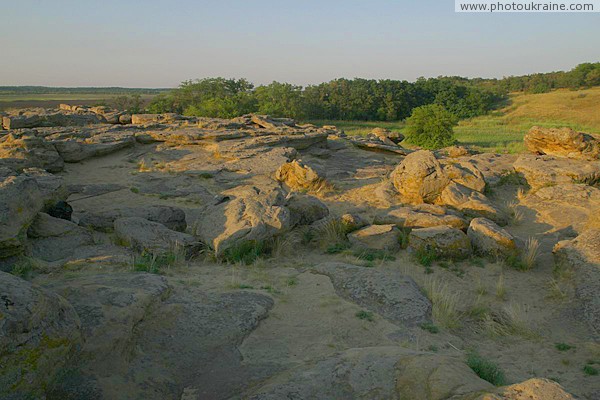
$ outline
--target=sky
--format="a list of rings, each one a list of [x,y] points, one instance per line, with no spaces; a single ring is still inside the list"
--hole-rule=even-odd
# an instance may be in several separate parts
[[[61,0],[0,0],[0,85],[175,87],[183,80],[209,77],[246,78],[257,85],[277,81],[304,85],[318,83],[337,78],[399,79],[412,81],[421,76],[456,75],[470,77],[499,77],[570,69],[579,63],[600,61],[600,14],[463,14],[454,12],[454,0],[293,0],[221,0],[121,1]]]

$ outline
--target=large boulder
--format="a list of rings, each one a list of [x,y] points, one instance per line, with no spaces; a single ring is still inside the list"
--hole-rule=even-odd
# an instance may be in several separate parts
[[[284,183],[292,189],[297,190],[305,190],[318,189],[319,186],[324,180],[315,169],[299,160],[294,160],[284,164],[275,172],[275,179]]]
[[[527,149],[531,152],[537,154],[553,155],[558,157],[587,160],[596,160],[600,158],[600,142],[592,136],[581,132],[577,132],[570,128],[542,128],[534,125],[524,137],[524,142]]]
[[[35,218],[27,231],[29,252],[35,257],[50,262],[61,260],[70,257],[80,247],[94,244],[93,238],[89,231],[71,222],[64,219],[56,218],[44,213],[39,213]]]
[[[600,182],[600,161],[590,161],[558,158],[554,156],[523,154],[518,158],[514,164],[514,169],[518,172],[523,175],[528,184],[534,189],[538,189],[546,186],[576,183],[584,183],[592,185]]]
[[[12,133],[0,138],[0,164],[19,171],[26,168],[35,167],[44,169],[50,172],[57,172],[62,171],[64,164],[62,159],[54,147],[42,138],[37,136],[35,131],[25,132],[18,136]]]
[[[393,224],[388,224],[386,225],[371,225],[360,229],[349,234],[348,238],[350,242],[357,247],[376,250],[384,250],[392,252],[399,250],[400,246],[399,239],[400,230]]]
[[[233,188],[222,193],[222,199],[215,204],[207,207],[201,217],[196,221],[197,233],[203,242],[212,246],[218,255],[230,248],[240,245],[245,242],[261,242],[271,239],[276,235],[293,227],[292,215],[286,205],[286,196],[277,183],[270,180],[262,180],[253,185],[245,185]]]
[[[80,341],[80,322],[77,314],[71,305],[62,297],[33,285],[27,281],[0,271],[0,398],[9,399],[44,398],[43,391],[59,372],[68,365],[70,357]]]
[[[27,229],[39,211],[41,211],[44,205],[44,199],[37,183],[35,179],[22,175],[18,176],[9,176],[0,181],[0,259],[12,256],[20,253],[26,237]]]
[[[450,181],[441,164],[430,151],[422,150],[410,154],[396,167],[390,176],[394,186],[400,195],[403,201],[416,204],[425,203],[433,203],[439,196]]]
[[[409,239],[409,248],[414,251],[421,251],[433,252],[436,256],[441,258],[464,259],[472,254],[472,249],[470,241],[467,235],[462,231],[458,229],[445,226],[437,226],[435,227],[414,229],[410,232]]]
[[[172,230],[183,232],[187,227],[185,212],[181,209],[173,206],[155,205],[142,207],[127,207],[104,211],[92,212],[88,212],[82,215],[79,219],[79,225],[92,228],[99,231],[108,232],[113,230],[115,220],[124,217],[135,217],[147,219],[147,220],[160,223]]]
[[[476,252],[493,257],[500,256],[507,256],[515,252],[516,248],[516,243],[515,239],[512,235],[492,221],[485,218],[474,218],[470,224],[467,233]]]
[[[177,251],[180,249],[184,251],[186,256],[192,256],[199,248],[200,244],[193,236],[188,234],[171,230],[166,227],[162,224],[137,217],[125,217],[114,220],[114,230],[115,234],[123,244],[130,246],[137,251],[142,253],[144,252],[156,255],[160,255]]]

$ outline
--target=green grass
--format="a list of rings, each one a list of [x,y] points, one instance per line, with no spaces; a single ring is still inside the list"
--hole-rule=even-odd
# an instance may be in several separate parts
[[[496,386],[503,386],[506,382],[504,373],[497,364],[484,358],[475,352],[470,352],[467,357],[467,365],[482,379],[487,381]]]
[[[560,351],[567,351],[573,348],[575,348],[574,347],[568,344],[564,343],[556,343],[555,346],[556,349]]]
[[[371,312],[363,310],[362,310],[358,312],[354,315],[359,319],[364,320],[372,322],[374,319],[374,314]]]
[[[265,242],[251,240],[253,241],[244,241],[225,250],[221,256],[223,260],[229,263],[242,263],[248,265],[253,263],[262,256],[270,253],[270,250]]]
[[[592,376],[596,376],[600,374],[599,370],[591,365],[588,364],[583,367],[583,372],[587,375]]]
[[[579,91],[559,90],[543,94],[512,94],[510,105],[502,109],[483,116],[460,121],[455,128],[455,135],[459,144],[470,146],[480,151],[504,153],[519,153],[524,151],[523,138],[526,132],[534,125],[550,128],[557,127],[570,127],[576,130],[600,135],[600,115],[597,111],[600,106],[600,88],[593,88]],[[343,130],[349,135],[365,135],[376,127],[380,127],[402,132],[405,126],[402,121],[388,122],[366,121],[336,121],[316,120],[311,122],[317,125],[334,125]]]
[[[439,328],[434,324],[430,322],[425,322],[420,325],[420,328],[429,332],[433,334],[435,334],[439,333]]]

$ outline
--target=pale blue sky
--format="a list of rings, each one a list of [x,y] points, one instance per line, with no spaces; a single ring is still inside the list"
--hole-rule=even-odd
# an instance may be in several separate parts
[[[586,61],[600,61],[600,14],[454,14],[454,0],[363,0],[327,1],[302,0],[212,1],[174,0],[168,1],[0,0],[0,85],[173,87],[183,80],[210,76],[245,77],[257,84],[278,80],[300,84],[317,83],[340,77],[388,78],[413,80],[420,76],[452,75],[494,77],[567,69]]]

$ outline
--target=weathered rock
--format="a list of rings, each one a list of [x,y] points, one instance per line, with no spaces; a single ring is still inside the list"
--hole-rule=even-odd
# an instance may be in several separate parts
[[[491,390],[487,390],[469,395],[460,396],[455,399],[459,400],[574,400],[575,398],[564,390],[558,383],[547,379],[535,378],[519,383]]]
[[[38,168],[29,168],[23,170],[22,176],[31,178],[35,180],[44,203],[44,210],[48,210],[59,202],[66,200],[70,193],[61,176],[52,174]]]
[[[351,213],[347,213],[342,215],[340,219],[344,225],[347,232],[353,232],[370,224],[365,218],[358,214]]]
[[[315,272],[326,275],[330,278],[337,293],[341,296],[359,305],[379,314],[391,322],[404,326],[413,326],[431,320],[431,303],[423,294],[412,278],[403,275],[398,271],[367,268],[341,263],[325,263],[317,265],[314,269]]]
[[[486,185],[483,174],[479,170],[474,164],[468,161],[459,161],[444,165],[444,171],[451,181],[478,192],[483,192]]]
[[[229,248],[239,245],[244,242],[253,241],[265,241],[292,227],[292,220],[290,211],[285,205],[287,201],[282,190],[274,181],[265,180],[254,185],[244,185],[222,192],[223,200],[206,208],[201,218],[197,220],[198,234],[202,241],[213,246],[217,254],[221,254]]]
[[[297,192],[287,198],[286,206],[289,210],[291,219],[291,226],[309,225],[328,216],[329,216],[329,210],[327,206],[318,199],[312,196],[298,194]]]
[[[449,183],[449,178],[440,163],[430,151],[421,150],[410,154],[397,166],[390,176],[394,186],[404,201],[415,204],[426,203],[433,203]]]
[[[515,238],[509,233],[500,227],[495,223],[485,218],[474,218],[470,224],[467,233],[475,250],[482,255],[494,256],[506,256],[512,253],[516,250],[516,245]]]
[[[261,387],[253,390],[244,397],[252,400],[301,399],[327,400],[332,399],[364,399],[379,400],[400,399],[443,400],[474,392],[493,389],[492,385],[476,376],[462,361],[454,358],[421,353],[398,347],[371,347],[347,350],[337,355],[306,365],[301,365],[294,369],[270,379]]]
[[[143,207],[131,207],[119,208],[102,212],[86,213],[81,216],[79,220],[79,225],[86,227],[90,227],[95,230],[109,232],[113,230],[115,220],[124,217],[134,217],[146,219],[150,221],[159,223],[172,230],[183,232],[187,227],[185,212],[181,209],[176,207],[159,205],[154,205]]]
[[[600,336],[600,298],[597,294],[600,289],[600,228],[592,228],[584,230],[576,239],[561,241],[554,247],[553,252],[558,263],[563,263],[574,268],[576,274],[576,291],[577,297],[582,301],[583,315],[596,334]]]
[[[451,158],[456,158],[470,155],[470,150],[463,146],[459,146],[455,145],[456,146],[452,146],[441,149],[439,152],[444,155]]]
[[[448,214],[443,207],[429,204],[424,204],[416,206],[393,208],[385,214],[376,217],[375,221],[379,224],[394,224],[400,227],[409,228],[421,228],[437,226],[449,226],[463,230],[467,228],[467,222],[462,218],[456,215]]]
[[[600,158],[600,142],[592,136],[581,132],[577,132],[570,128],[543,128],[535,126],[531,128],[524,138],[524,142],[527,149],[531,152],[537,154],[543,154],[566,158],[588,160],[596,160]]]
[[[39,211],[41,211],[44,205],[44,200],[35,179],[21,175],[19,176],[10,176],[4,179],[0,184],[0,258],[4,258],[18,254],[22,251],[22,246],[25,239],[27,228]]]
[[[546,186],[576,183],[585,183],[591,185],[600,182],[600,161],[590,161],[566,159],[557,158],[552,156],[540,156],[524,154],[519,157],[514,165],[514,169],[523,175],[529,185],[534,189],[542,188]]]
[[[10,115],[2,117],[4,129],[14,129],[44,127],[69,126],[82,126],[101,123],[102,121],[95,113],[74,113],[62,110],[27,109],[19,111],[19,115]]]
[[[315,169],[304,163],[300,160],[294,160],[284,164],[275,172],[275,179],[284,183],[292,189],[297,190],[308,190],[318,188],[320,184],[322,184],[324,180]]]
[[[491,203],[487,197],[481,193],[468,188],[459,184],[451,183],[443,190],[437,201],[438,204],[450,206],[460,211],[468,216],[475,217],[485,217],[503,225],[507,223],[507,217],[503,211]]]
[[[372,135],[383,141],[389,140],[393,144],[397,144],[404,140],[405,136],[398,132],[393,132],[388,129],[384,128],[374,128],[369,134]]]
[[[533,209],[539,214],[540,220],[550,225],[558,230],[570,227],[579,233],[583,231],[587,222],[593,215],[595,211],[600,209],[600,189],[583,184],[565,184],[556,186],[544,187],[525,197],[523,201],[524,205]]]
[[[69,363],[69,359],[80,340],[80,324],[78,316],[70,304],[62,297],[42,289],[24,280],[0,271],[0,397],[4,399],[42,398],[44,389],[62,369]]]
[[[390,140],[382,140],[378,138],[372,137],[351,137],[347,139],[355,146],[359,148],[364,150],[368,150],[378,152],[391,153],[400,155],[404,156],[410,154],[412,151],[402,147]]]
[[[400,246],[399,239],[399,229],[393,224],[389,224],[387,225],[371,225],[360,229],[349,234],[348,238],[352,244],[358,247],[377,250],[385,250],[393,252],[399,250]]]
[[[409,248],[415,251],[431,251],[441,258],[462,259],[471,255],[472,249],[470,241],[467,235],[462,231],[458,229],[445,226],[436,226],[436,227],[413,229],[409,236]]]
[[[131,123],[135,125],[141,125],[163,123],[169,123],[180,120],[184,119],[181,115],[173,113],[167,113],[163,114],[135,114],[131,115]]]
[[[88,231],[69,221],[62,219],[56,218],[44,213],[39,213],[33,221],[27,232],[27,235],[29,239],[28,244],[29,251],[35,257],[50,262],[56,261],[70,257],[78,247],[94,244],[93,238]]]
[[[42,138],[38,137],[34,131],[25,132],[18,136],[12,133],[0,138],[0,165],[6,166],[19,171],[28,168],[35,167],[44,169],[50,172],[58,172],[63,170],[64,163],[54,147]]]
[[[70,163],[79,162],[88,158],[105,155],[125,148],[134,146],[135,142],[135,136],[130,132],[125,132],[110,131],[106,132],[100,132],[96,134],[91,134],[87,137],[79,138],[51,138],[51,142],[54,146],[64,161]]]
[[[171,230],[166,227],[162,224],[137,217],[125,217],[114,220],[114,232],[119,239],[139,252],[145,252],[156,255],[166,254],[165,253],[178,251],[178,249],[182,249],[187,257],[189,257],[199,250],[200,243],[191,235]]]

